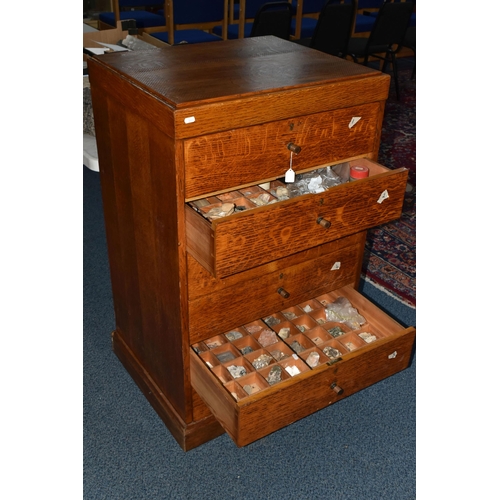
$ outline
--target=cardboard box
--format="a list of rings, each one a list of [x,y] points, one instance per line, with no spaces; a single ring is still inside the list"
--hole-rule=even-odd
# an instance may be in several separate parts
[[[128,28],[124,30],[122,25],[123,21],[119,21],[117,27],[113,29],[97,31],[87,32],[83,33],[83,48],[101,48],[104,47],[97,42],[100,42],[114,44],[125,38],[128,34]],[[83,57],[84,62],[87,58],[87,55],[84,52]]]

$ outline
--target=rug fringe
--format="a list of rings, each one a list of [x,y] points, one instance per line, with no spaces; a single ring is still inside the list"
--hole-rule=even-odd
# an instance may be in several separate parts
[[[390,296],[390,297],[407,306],[413,309],[416,309],[416,306],[405,301],[400,298],[400,297],[393,293],[391,291],[375,282],[365,275],[362,275],[361,278],[362,279],[379,290],[385,293]]]

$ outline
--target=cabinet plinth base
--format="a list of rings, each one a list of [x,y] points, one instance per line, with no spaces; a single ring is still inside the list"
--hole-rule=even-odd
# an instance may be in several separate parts
[[[112,339],[113,351],[124,366],[154,409],[158,414],[180,446],[184,451],[188,451],[201,445],[215,438],[224,433],[224,429],[213,415],[198,421],[187,423],[179,416],[168,400],[161,392],[158,387],[148,374],[146,370],[122,339],[118,332],[114,331],[112,334]]]

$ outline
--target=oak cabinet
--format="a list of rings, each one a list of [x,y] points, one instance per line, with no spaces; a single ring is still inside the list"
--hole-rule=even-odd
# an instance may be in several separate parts
[[[184,450],[189,450],[225,432],[241,447],[407,367],[415,338],[415,328],[403,328],[357,292],[367,229],[400,217],[407,176],[406,169],[389,170],[376,162],[389,77],[379,72],[275,37],[263,37],[220,42],[91,57],[88,63],[92,94],[116,324],[112,337],[115,352]],[[285,176],[290,167],[296,175],[333,169],[337,172],[355,165],[368,168],[369,177],[298,196],[276,198],[276,187],[287,188]],[[358,310],[365,320],[361,327],[332,320],[327,307],[342,297]],[[212,219],[204,207],[219,207],[228,202],[237,210],[224,217]],[[255,206],[255,196],[264,194],[267,203]]]

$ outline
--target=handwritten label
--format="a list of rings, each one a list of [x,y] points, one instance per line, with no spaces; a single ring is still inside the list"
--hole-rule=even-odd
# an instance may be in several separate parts
[[[352,117],[348,127],[351,128],[362,118],[360,117]]]
[[[377,203],[381,204],[385,199],[389,198],[389,195],[387,190],[384,190],[381,194],[378,200],[377,199]]]
[[[196,122],[195,121],[195,117],[193,116],[189,116],[191,117],[187,117],[184,119],[184,123],[187,124]]]

